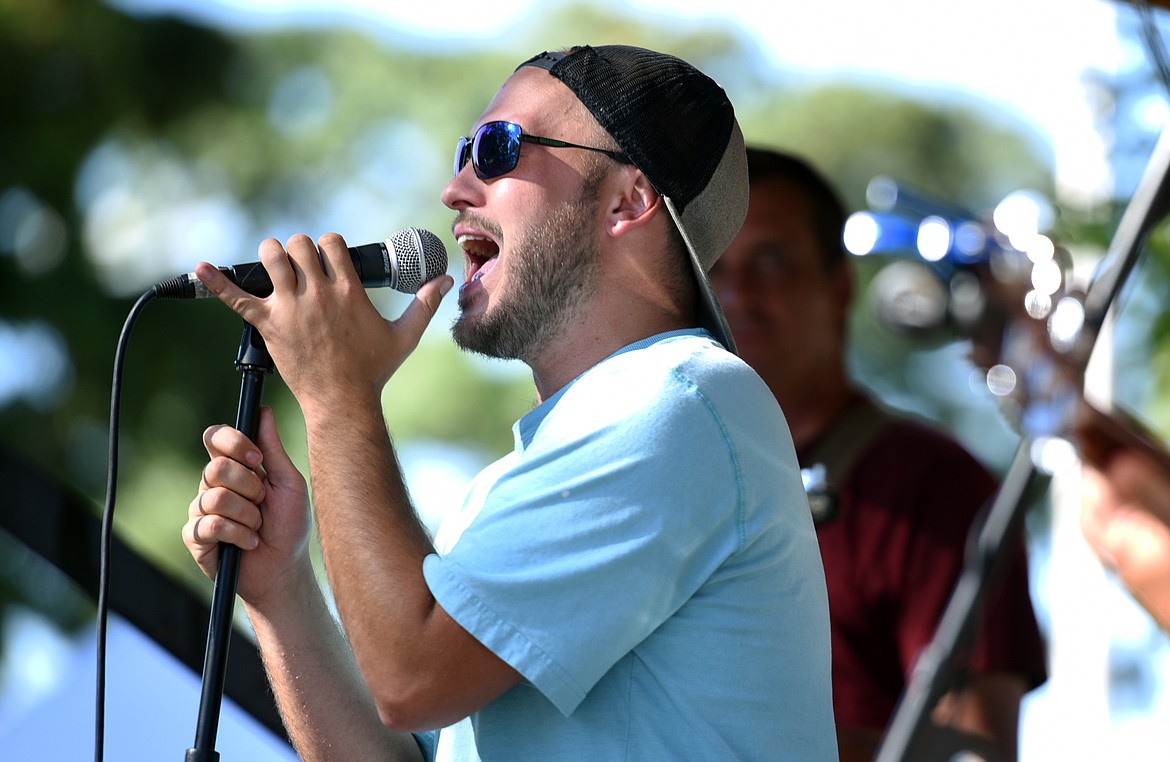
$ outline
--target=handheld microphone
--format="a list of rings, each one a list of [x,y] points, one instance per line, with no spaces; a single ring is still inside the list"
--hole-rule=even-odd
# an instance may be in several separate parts
[[[365,288],[387,287],[412,295],[426,282],[445,272],[448,264],[447,253],[443,244],[434,234],[424,229],[411,227],[399,231],[379,243],[367,244],[348,248],[350,256],[362,284]],[[272,282],[260,261],[218,268],[237,286],[252,295],[262,297],[272,294]],[[160,283],[151,289],[157,298],[178,299],[208,298],[213,295],[192,271]]]

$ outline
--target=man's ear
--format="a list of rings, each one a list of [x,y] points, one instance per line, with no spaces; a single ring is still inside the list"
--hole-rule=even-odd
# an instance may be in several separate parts
[[[632,167],[627,167],[612,176],[618,181],[611,187],[612,192],[609,198],[609,206],[605,219],[606,233],[612,236],[619,236],[643,227],[661,210],[665,209],[662,197],[642,172]]]

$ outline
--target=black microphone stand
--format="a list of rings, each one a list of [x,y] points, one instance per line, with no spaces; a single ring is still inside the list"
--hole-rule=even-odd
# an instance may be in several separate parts
[[[930,712],[941,697],[952,685],[957,672],[957,658],[971,640],[986,586],[1000,564],[1007,540],[1013,539],[1038,479],[1031,452],[1034,439],[1026,434],[1015,454],[1009,470],[991,503],[982,526],[972,527],[964,568],[931,642],[918,657],[909,682],[875,757],[875,762],[904,762],[950,758],[955,744],[946,740],[947,734],[929,721]],[[1102,266],[1086,292],[1082,305],[1084,317],[1074,338],[1062,352],[1080,380],[1105,317],[1140,256],[1148,233],[1170,210],[1170,128],[1164,128],[1141,179],[1123,215]]]
[[[940,697],[948,691],[958,673],[958,658],[970,645],[985,594],[1004,562],[1003,549],[1014,548],[1026,508],[1040,484],[1046,484],[1033,464],[1030,438],[1026,437],[1018,447],[1004,479],[985,511],[983,523],[972,528],[963,570],[929,645],[920,653],[914,665],[910,681],[875,757],[875,762],[899,762],[946,759],[969,739],[956,737],[930,723],[930,713]]]
[[[214,750],[226,676],[227,656],[232,627],[234,604],[238,581],[240,550],[237,546],[221,542],[219,562],[214,586],[202,680],[202,690],[194,746],[186,751],[185,762],[218,762],[219,754]],[[259,418],[264,381],[274,370],[274,365],[260,333],[250,324],[245,322],[235,367],[242,375],[240,396],[236,424],[237,429],[255,442],[258,433]]]

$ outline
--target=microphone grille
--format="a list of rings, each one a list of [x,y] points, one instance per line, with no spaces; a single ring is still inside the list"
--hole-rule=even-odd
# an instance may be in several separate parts
[[[386,242],[392,253],[392,261],[397,263],[397,277],[391,285],[394,289],[406,294],[415,294],[423,284],[446,271],[448,264],[447,252],[441,240],[428,230],[412,227],[395,232]]]

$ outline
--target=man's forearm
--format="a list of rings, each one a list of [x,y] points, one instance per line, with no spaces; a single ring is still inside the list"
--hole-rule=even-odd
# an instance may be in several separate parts
[[[479,709],[520,681],[520,674],[475,638],[438,605],[423,575],[424,560],[435,550],[410,501],[377,398],[335,400],[328,408],[306,411],[310,469],[320,537],[331,588],[349,646],[383,724],[399,731],[448,726]]]
[[[274,614],[247,607],[282,718],[299,756],[307,762],[330,760],[376,760],[380,762],[421,762],[422,756],[411,734],[393,732],[382,724],[342,634],[319,590],[314,589],[297,599],[297,606],[283,609]]]
[[[426,628],[436,605],[422,574],[423,558],[435,551],[411,504],[379,406],[368,400],[365,406],[353,402],[324,417],[307,417],[310,472],[319,534],[331,589],[350,643],[363,671],[377,666],[399,676],[413,674],[430,665],[416,649],[430,642]],[[366,675],[367,682],[377,682],[372,673]],[[400,669],[390,666],[401,661]]]

